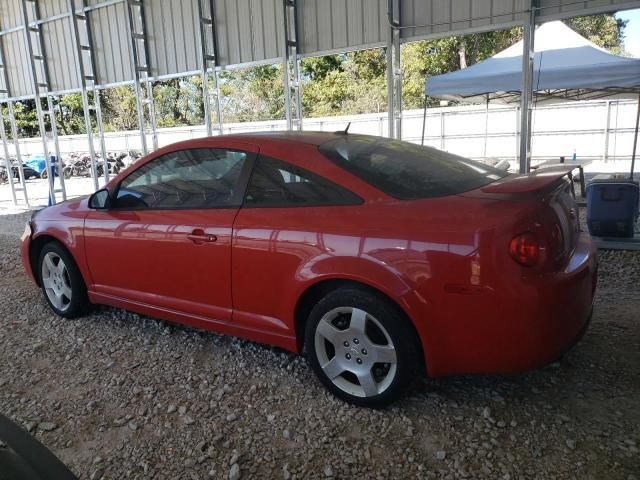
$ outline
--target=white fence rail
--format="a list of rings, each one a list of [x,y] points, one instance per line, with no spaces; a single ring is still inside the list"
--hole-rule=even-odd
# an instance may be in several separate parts
[[[568,103],[536,108],[533,117],[533,159],[541,160],[563,156],[569,158],[575,153],[578,158],[627,163],[631,156],[636,106],[636,101],[611,100]],[[427,110],[425,144],[471,158],[489,157],[512,160],[518,157],[518,107],[491,105],[488,110],[483,106],[441,107]],[[386,112],[381,113],[304,119],[304,130],[342,131],[350,121],[350,132],[386,136],[388,123]],[[158,129],[158,137],[160,146],[178,141],[206,136],[205,126]],[[106,148],[109,152],[140,148],[140,137],[137,131],[105,133]],[[224,133],[286,130],[285,120],[225,124]],[[422,110],[403,111],[403,139],[419,143],[422,135]],[[61,153],[88,151],[86,136],[82,135],[59,136]],[[22,155],[42,154],[42,146],[39,138],[20,140]]]

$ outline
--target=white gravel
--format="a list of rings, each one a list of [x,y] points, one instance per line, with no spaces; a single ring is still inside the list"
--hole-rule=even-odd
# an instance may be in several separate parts
[[[59,456],[81,478],[97,479],[380,478],[486,478],[491,479],[548,478],[639,479],[640,473],[640,253],[603,252],[595,317],[586,337],[561,362],[541,370],[517,376],[477,376],[418,381],[406,398],[385,411],[372,411],[348,406],[329,395],[314,377],[303,358],[257,344],[173,325],[104,306],[77,320],[63,320],[50,313],[39,290],[23,275],[17,241],[27,214],[0,216],[0,412],[14,419]]]

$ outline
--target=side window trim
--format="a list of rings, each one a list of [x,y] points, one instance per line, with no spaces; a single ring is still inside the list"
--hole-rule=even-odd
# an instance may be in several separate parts
[[[109,208],[110,211],[117,211],[121,212],[134,211],[152,211],[175,210],[207,210],[230,209],[238,209],[242,207],[243,202],[256,159],[258,155],[258,151],[250,151],[232,147],[228,148],[221,146],[213,146],[209,147],[196,147],[215,150],[225,150],[244,153],[246,158],[237,181],[237,187],[230,204],[218,206],[198,207],[185,207],[181,206],[171,207],[124,207],[120,208],[114,207]],[[112,188],[110,198],[117,198],[121,186],[124,181],[137,171],[137,168],[131,171]],[[139,167],[140,168],[165,156],[183,150],[176,150],[159,156],[152,159]],[[191,150],[187,147],[185,150]]]
[[[245,209],[254,208],[298,208],[321,207],[335,207],[360,205],[365,202],[361,197],[347,188],[323,176],[279,158],[271,157],[258,152],[251,160],[251,171],[244,186],[244,193],[241,208]],[[271,205],[247,204],[247,200],[246,196],[248,191],[249,186],[256,170],[259,162],[263,158],[276,160],[284,165],[301,171],[310,175],[321,179],[329,184],[334,186],[352,196],[353,201],[349,201],[330,203],[310,203],[300,204],[290,203],[279,205]],[[296,175],[289,172],[288,175]]]

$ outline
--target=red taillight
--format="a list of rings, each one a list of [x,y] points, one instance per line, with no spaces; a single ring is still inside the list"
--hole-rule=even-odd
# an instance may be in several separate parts
[[[553,255],[559,255],[563,251],[564,245],[564,237],[560,226],[556,222],[552,227],[549,236],[549,244],[551,251]]]
[[[525,266],[533,266],[537,264],[539,258],[540,248],[536,235],[530,232],[526,232],[516,236],[512,239],[509,247],[509,251],[513,259],[517,262]]]

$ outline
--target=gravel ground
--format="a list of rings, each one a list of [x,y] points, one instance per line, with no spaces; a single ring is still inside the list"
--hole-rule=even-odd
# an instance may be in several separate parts
[[[40,292],[23,273],[17,243],[26,214],[0,216],[0,411],[22,425],[63,460],[81,478],[129,479],[346,478],[575,478],[640,479],[640,252],[602,252],[599,285],[593,324],[584,338],[561,362],[535,372],[514,376],[468,376],[418,381],[405,398],[384,412],[353,408],[331,397],[314,377],[304,358],[253,343],[178,326],[102,306],[86,317],[70,321],[51,315]]]

